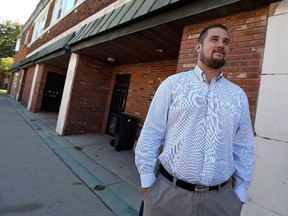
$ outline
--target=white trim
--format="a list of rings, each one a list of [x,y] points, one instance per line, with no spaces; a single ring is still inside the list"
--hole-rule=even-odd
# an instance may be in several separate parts
[[[46,27],[48,28],[46,30],[45,27],[46,23],[49,10],[49,8],[51,4],[51,2],[47,4],[37,16],[34,20],[33,22],[34,28],[34,29],[31,33],[32,37],[31,35],[31,40],[29,44],[27,45],[28,47],[32,45],[30,44],[33,44],[35,40],[36,40],[42,36],[50,27]],[[40,34],[35,38],[36,31],[38,31],[37,28],[38,30],[39,21],[41,18],[41,21],[44,16],[45,18],[44,28],[42,32],[41,30],[41,34]]]
[[[288,0],[285,0],[283,1],[277,6],[275,10],[274,15],[279,15],[288,13]]]
[[[20,79],[18,91],[16,95],[16,101],[18,101],[20,92],[21,91],[22,83],[25,71],[26,70],[22,69],[22,75]]]
[[[67,73],[64,87],[63,94],[62,98],[59,112],[58,117],[56,128],[56,132],[61,135],[63,135],[64,126],[67,118],[67,114],[70,101],[70,95],[72,88],[78,61],[79,55],[72,53],[70,59]]]
[[[39,69],[39,64],[37,64],[35,69],[33,79],[31,88],[30,93],[28,104],[27,108],[30,112],[30,110],[32,103],[34,93],[35,87],[36,82]]]
[[[33,31],[31,41],[34,41],[41,37],[45,31],[45,27],[47,19],[48,11],[48,9],[50,8],[46,7],[35,20],[34,28]]]

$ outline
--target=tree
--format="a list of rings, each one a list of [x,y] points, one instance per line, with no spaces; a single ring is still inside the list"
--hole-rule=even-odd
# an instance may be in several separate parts
[[[0,23],[0,77],[8,77],[9,71],[9,70],[13,64],[15,52],[15,48],[17,40],[22,28],[21,24],[17,22],[12,22],[11,20],[7,20],[2,23]],[[1,87],[2,83],[0,83]]]
[[[4,73],[5,74],[6,74],[10,71],[9,70],[13,64],[14,58],[10,57],[6,57],[8,58],[0,58],[0,71]]]
[[[14,57],[15,53],[15,47],[17,40],[22,28],[22,26],[21,24],[17,22],[12,22],[11,20],[7,20],[2,23],[0,23],[0,58]]]

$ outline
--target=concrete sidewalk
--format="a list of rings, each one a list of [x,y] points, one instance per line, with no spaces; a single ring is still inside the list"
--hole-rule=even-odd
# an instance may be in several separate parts
[[[137,215],[141,203],[140,180],[134,162],[134,154],[132,150],[117,152],[110,144],[111,138],[103,134],[93,134],[66,136],[59,136],[55,131],[57,116],[53,113],[31,113],[7,94],[0,94],[0,215],[19,216],[49,215],[58,216],[82,216],[86,215],[95,216],[123,215],[127,216]]]

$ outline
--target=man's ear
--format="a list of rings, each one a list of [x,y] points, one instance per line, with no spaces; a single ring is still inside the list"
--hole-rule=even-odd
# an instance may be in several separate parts
[[[198,54],[201,50],[201,45],[202,47],[201,43],[197,42],[196,41],[195,48],[195,49]]]

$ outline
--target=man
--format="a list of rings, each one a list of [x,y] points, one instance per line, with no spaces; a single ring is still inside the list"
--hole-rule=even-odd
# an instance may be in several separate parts
[[[140,176],[143,190],[144,210],[144,216],[226,216],[236,216],[241,214],[242,203],[246,202],[247,192],[255,165],[255,157],[253,147],[253,132],[250,117],[247,97],[242,89],[223,77],[222,68],[230,51],[229,47],[230,41],[226,26],[219,24],[215,24],[205,28],[200,34],[196,46],[198,57],[197,64],[194,70],[173,75],[164,80],[157,90],[151,104],[137,144],[135,160]],[[159,161],[161,165],[158,173],[154,172]],[[162,152],[158,154],[159,146],[163,146]],[[233,186],[228,180],[233,177]]]

